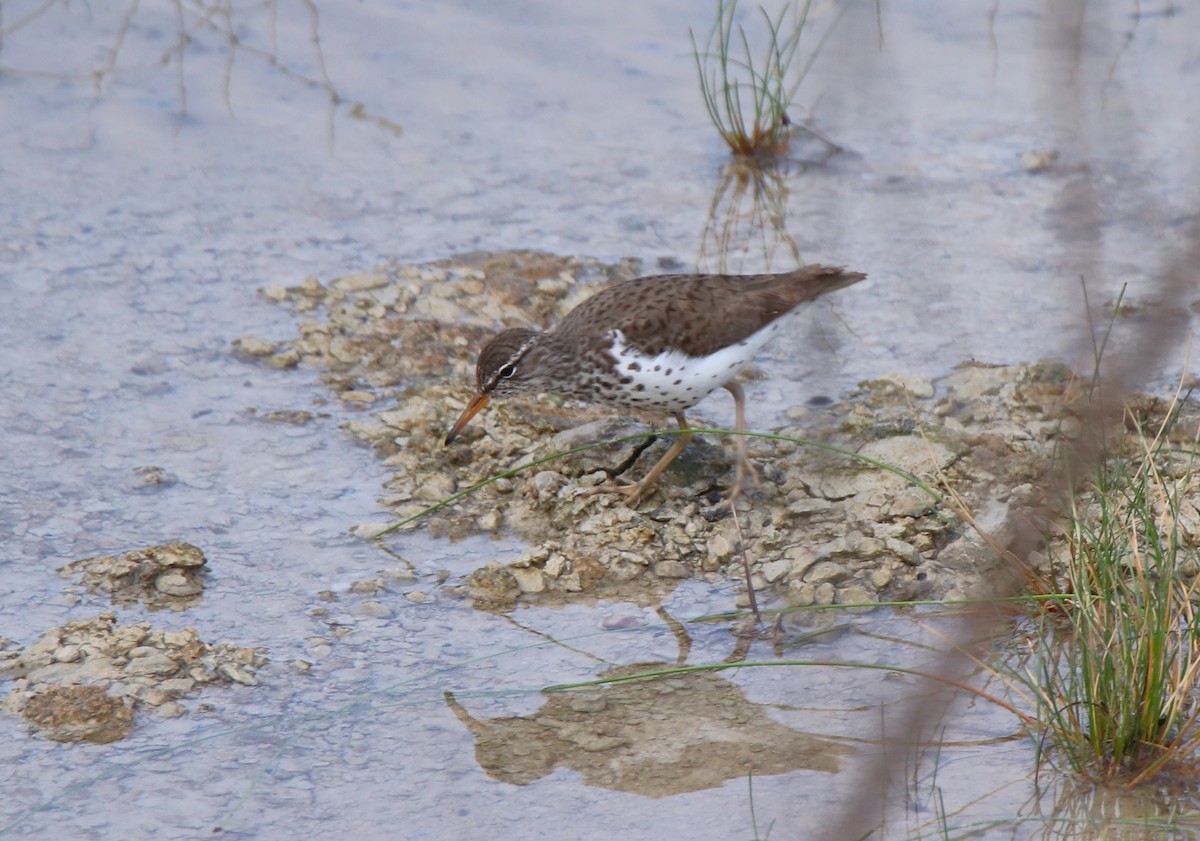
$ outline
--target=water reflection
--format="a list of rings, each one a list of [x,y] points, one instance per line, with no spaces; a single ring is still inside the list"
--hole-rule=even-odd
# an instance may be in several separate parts
[[[621,680],[672,666],[664,663],[637,663],[606,670],[597,677],[612,684],[549,695],[541,708],[532,715],[479,719],[450,692],[445,702],[475,738],[476,760],[491,778],[516,785],[527,785],[562,767],[577,772],[588,785],[657,798],[722,786],[727,780],[805,770],[836,773],[853,749],[841,742],[785,727],[770,718],[766,706],[750,702],[740,687],[714,672],[691,672],[644,680]]]

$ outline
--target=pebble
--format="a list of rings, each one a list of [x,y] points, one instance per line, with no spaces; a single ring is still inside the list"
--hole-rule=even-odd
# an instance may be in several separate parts
[[[708,540],[707,546],[708,556],[719,561],[723,561],[731,556],[733,551],[733,546],[730,540],[724,535],[717,535]]]
[[[375,600],[365,600],[352,608],[352,613],[357,616],[380,619],[387,619],[393,617],[393,612],[391,608],[382,602]]]
[[[874,592],[868,588],[860,584],[852,584],[842,588],[837,597],[837,602],[844,604],[874,604],[877,600]]]
[[[81,656],[81,647],[78,645],[71,644],[64,645],[55,650],[53,657],[57,662],[66,663],[70,663],[77,662]]]
[[[379,536],[390,527],[392,523],[383,522],[375,523],[368,522],[355,525],[349,530],[352,535],[364,540],[373,540]]]
[[[549,557],[543,568],[545,575],[554,579],[560,577],[567,567],[567,559],[560,553],[555,553]]]
[[[763,564],[761,568],[761,574],[767,583],[774,583],[784,577],[792,568],[792,562],[786,559],[781,559]]]
[[[331,283],[332,287],[345,292],[359,292],[379,289],[388,285],[391,281],[390,277],[384,272],[365,272],[359,274],[341,277]]]
[[[125,667],[125,673],[132,675],[164,675],[176,673],[178,666],[175,661],[155,649],[142,647],[131,652],[129,663]]]
[[[1031,174],[1037,174],[1047,170],[1057,161],[1059,154],[1057,150],[1051,149],[1039,149],[1037,150],[1028,150],[1018,153],[1018,159],[1021,166],[1024,171]]]
[[[249,336],[245,336],[234,341],[233,346],[237,352],[249,357],[263,357],[272,355],[278,348],[278,343],[272,342]]]
[[[529,594],[543,592],[546,588],[546,581],[541,569],[534,567],[527,567],[523,568],[513,568],[512,573],[521,592]]]
[[[180,571],[170,570],[157,575],[154,580],[154,587],[158,592],[168,596],[181,597],[193,596],[202,593],[204,589],[203,584]]]
[[[675,560],[662,560],[653,565],[653,570],[655,575],[660,578],[673,579],[683,579],[689,577],[691,573],[689,568],[684,564]]]
[[[829,561],[822,561],[811,567],[804,575],[805,580],[816,585],[829,582],[842,580],[848,576],[848,571],[842,565]]]

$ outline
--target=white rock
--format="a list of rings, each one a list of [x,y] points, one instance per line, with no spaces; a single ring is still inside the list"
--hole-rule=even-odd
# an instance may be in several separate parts
[[[513,575],[520,590],[525,593],[540,593],[546,589],[545,577],[541,569],[536,567],[527,567],[523,568],[512,568]]]
[[[764,563],[761,568],[761,573],[766,582],[773,583],[779,580],[791,570],[792,566],[791,560],[783,559]]]
[[[358,292],[381,288],[388,285],[389,281],[388,274],[381,272],[366,272],[358,274],[345,276],[332,281],[331,286],[339,290],[349,292]]]

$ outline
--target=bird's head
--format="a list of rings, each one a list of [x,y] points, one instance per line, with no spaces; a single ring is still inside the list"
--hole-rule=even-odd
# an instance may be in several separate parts
[[[468,404],[446,437],[445,442],[448,446],[458,435],[472,417],[484,408],[493,397],[504,397],[520,393],[541,390],[540,378],[529,365],[522,365],[528,353],[545,334],[526,328],[513,328],[502,332],[490,340],[480,354],[476,371],[478,392]]]

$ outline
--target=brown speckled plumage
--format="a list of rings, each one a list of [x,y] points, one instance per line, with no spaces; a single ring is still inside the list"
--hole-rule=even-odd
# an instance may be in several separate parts
[[[619,331],[632,348],[648,357],[672,350],[700,359],[749,338],[781,316],[822,295],[860,281],[866,275],[812,264],[790,273],[740,276],[707,274],[640,277],[612,284],[577,306],[549,333],[515,327],[494,337],[483,350],[476,369],[479,392],[503,396],[519,393],[550,391],[571,398],[631,408],[656,408],[641,400],[628,400],[611,351],[613,331]],[[724,382],[720,381],[694,397],[691,406]],[[516,366],[512,376],[497,376],[508,363]]]
[[[446,437],[449,444],[470,418],[492,398],[532,392],[554,392],[570,398],[634,409],[653,409],[674,414],[682,429],[686,425],[682,412],[722,385],[735,396],[740,426],[744,407],[739,386],[731,380],[781,324],[780,317],[817,297],[863,280],[865,274],[812,264],[788,273],[739,276],[707,274],[642,277],[614,283],[574,308],[556,327],[546,333],[522,327],[507,330],[494,337],[481,352],[477,366],[478,393]],[[668,456],[639,487],[638,495],[682,447],[688,436],[680,436]]]
[[[654,356],[670,348],[694,357],[706,356],[742,340],[799,305],[863,279],[865,275],[812,264],[790,273],[740,276],[712,274],[670,275],[637,278],[610,285],[572,310],[552,332],[569,341],[577,341],[596,331],[599,324],[606,330],[617,329],[642,353]]]

